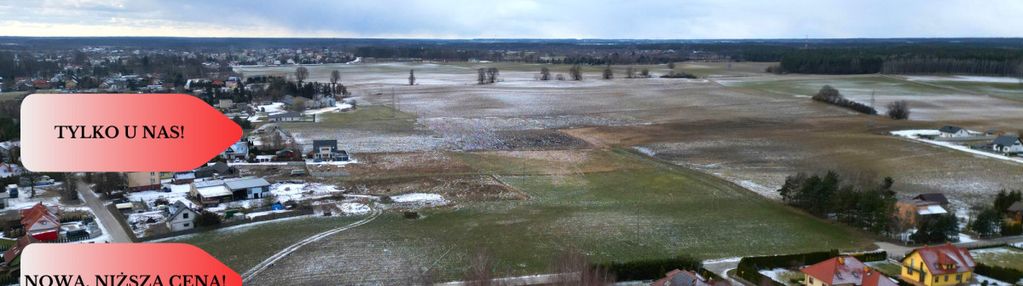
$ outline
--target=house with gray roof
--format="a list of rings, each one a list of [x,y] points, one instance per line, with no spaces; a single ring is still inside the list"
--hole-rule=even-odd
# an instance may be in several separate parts
[[[186,230],[194,228],[194,222],[198,214],[196,211],[190,208],[181,201],[178,201],[168,207],[168,211],[169,215],[166,221],[168,229],[173,232]]]
[[[231,191],[235,199],[257,199],[265,197],[270,194],[270,183],[262,178],[241,178],[239,179],[229,180],[225,182],[225,186]]]
[[[947,125],[940,128],[939,131],[941,138],[959,138],[972,136],[967,129],[956,126]]]
[[[992,149],[997,152],[1005,154],[1016,154],[1023,153],[1023,142],[1018,136],[1014,135],[1004,135],[998,137],[993,141],[992,145]]]

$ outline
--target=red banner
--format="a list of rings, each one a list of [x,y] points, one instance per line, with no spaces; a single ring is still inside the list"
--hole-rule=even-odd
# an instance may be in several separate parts
[[[54,244],[37,243],[29,245],[21,255],[21,285],[121,285],[144,286],[169,285],[196,285],[221,286],[242,285],[242,279],[239,275],[204,251],[192,245],[172,243],[108,244]]]
[[[22,102],[21,117],[22,161],[27,169],[39,172],[79,172],[186,171],[198,167],[226,149],[242,137],[242,130],[237,124],[203,101],[193,96],[182,94],[32,94]]]

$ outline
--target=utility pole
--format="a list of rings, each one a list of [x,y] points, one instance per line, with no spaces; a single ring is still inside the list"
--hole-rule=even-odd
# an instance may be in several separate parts
[[[870,103],[871,108],[875,108],[876,110],[875,103],[875,94],[876,90],[872,90],[871,94],[871,98]]]

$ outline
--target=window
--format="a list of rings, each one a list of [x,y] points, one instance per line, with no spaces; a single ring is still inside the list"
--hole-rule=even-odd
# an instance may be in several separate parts
[[[961,273],[956,275],[956,279],[954,280],[958,281],[962,281],[962,275]]]
[[[183,227],[190,227],[190,223],[185,223],[184,222]]]
[[[944,277],[944,281],[947,282],[949,281],[949,276],[951,275],[945,275]]]
[[[814,284],[814,278],[812,277],[808,277],[809,284],[812,284],[810,285]]]
[[[189,217],[189,213],[185,212],[184,214],[183,212],[183,217],[184,219],[188,219]]]

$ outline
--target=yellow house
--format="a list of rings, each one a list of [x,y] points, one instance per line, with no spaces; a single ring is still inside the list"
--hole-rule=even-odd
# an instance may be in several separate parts
[[[915,249],[902,260],[901,279],[918,285],[933,286],[964,285],[969,284],[973,277],[972,273],[976,264],[968,250],[949,244],[937,246],[929,246]]]

